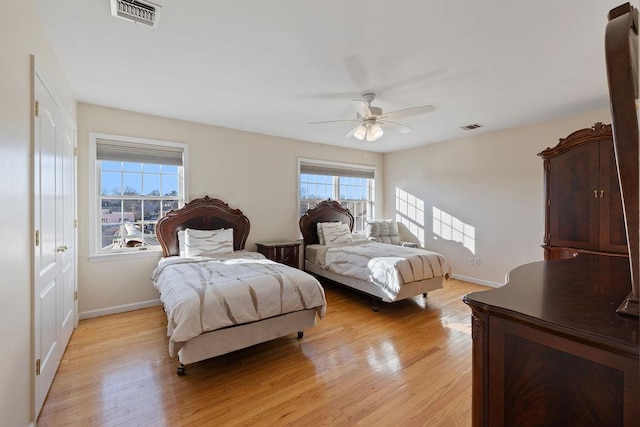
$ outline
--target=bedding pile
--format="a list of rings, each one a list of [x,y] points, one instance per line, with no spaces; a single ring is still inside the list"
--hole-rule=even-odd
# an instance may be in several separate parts
[[[443,255],[423,249],[399,246],[369,241],[359,241],[330,245],[313,245],[316,255],[315,262],[319,267],[337,274],[362,280],[370,281],[379,286],[391,297],[397,296],[403,284],[438,277],[448,278],[450,274],[450,266]]]
[[[314,308],[320,318],[325,317],[326,303],[323,288],[314,277],[300,270],[274,262],[255,252],[238,251],[231,254],[208,257],[169,257],[161,259],[151,278],[155,287],[159,290],[168,319],[169,353],[174,357],[182,343],[203,333],[219,329],[253,322],[287,313]]]

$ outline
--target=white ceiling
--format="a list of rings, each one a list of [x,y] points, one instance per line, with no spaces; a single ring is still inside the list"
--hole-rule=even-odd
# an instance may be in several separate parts
[[[110,0],[34,0],[39,14],[74,93],[78,101],[270,135],[381,152],[388,152],[556,118],[609,106],[603,45],[607,12],[623,0],[394,0],[234,0],[154,0],[163,7],[157,30],[110,16]],[[356,118],[349,101],[369,91],[378,94],[373,104],[387,111],[428,104],[435,106],[435,112],[395,120],[414,129],[409,135],[388,131],[375,143],[344,137],[352,127],[349,123],[312,125],[308,122]],[[467,132],[458,127],[475,122],[485,127]]]

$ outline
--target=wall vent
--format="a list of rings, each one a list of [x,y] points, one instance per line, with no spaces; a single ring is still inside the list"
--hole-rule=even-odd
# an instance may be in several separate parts
[[[464,126],[459,127],[464,130],[471,130],[483,127],[483,125],[475,123],[473,124],[471,124]]]
[[[110,0],[111,6],[111,12],[112,16],[121,18],[133,22],[145,25],[153,28],[157,28],[160,16],[161,6],[155,4],[147,1],[135,0]]]

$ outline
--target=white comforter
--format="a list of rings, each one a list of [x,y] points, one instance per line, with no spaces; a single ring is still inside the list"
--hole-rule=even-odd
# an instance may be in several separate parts
[[[323,289],[316,279],[303,271],[274,262],[257,253],[242,251],[215,259],[203,257],[188,258],[170,257],[161,259],[151,278],[161,297],[168,319],[169,353],[173,357],[182,343],[205,332],[256,321],[296,311],[315,308],[319,317],[323,317],[327,308]]]
[[[376,242],[359,240],[354,242],[329,245],[313,245],[317,249],[316,264],[323,269],[345,276],[371,282],[381,287],[392,298],[398,295],[403,284],[442,276],[447,279],[450,274],[450,267],[446,259],[440,254],[423,249],[406,247]]]

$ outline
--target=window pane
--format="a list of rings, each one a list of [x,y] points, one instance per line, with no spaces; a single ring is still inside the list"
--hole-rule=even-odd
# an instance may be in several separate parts
[[[123,173],[123,195],[138,195],[142,194],[142,173]]]
[[[101,170],[114,171],[121,171],[122,169],[122,162],[108,161],[101,161]]]
[[[123,164],[123,168],[125,171],[136,172],[141,172],[142,170],[142,164],[140,163],[136,163],[124,162]]]
[[[122,203],[121,199],[102,199],[101,203],[102,213],[101,219],[101,223],[105,224],[120,223],[122,222]]]
[[[161,196],[160,187],[160,175],[156,175],[144,174],[143,177],[143,194],[148,195],[157,196]]]
[[[176,200],[173,200],[169,201],[164,201],[163,204],[162,209],[162,213],[163,215],[170,211],[170,210],[174,210],[178,209],[178,201]]]
[[[168,165],[163,165],[162,168],[162,173],[168,175],[178,175],[178,166]]]
[[[159,174],[161,171],[161,165],[153,164],[144,164],[143,163],[142,168],[143,173],[155,173]]]
[[[143,204],[143,219],[146,221],[157,221],[160,217],[160,213],[161,201],[157,200],[146,200]]]
[[[101,195],[118,195],[122,194],[122,172],[107,172],[103,171],[101,174]]]
[[[115,225],[103,225],[101,232],[101,248],[104,249],[111,248],[114,242],[114,240],[119,239],[120,235],[120,225]]]
[[[133,217],[133,221],[138,221],[141,219],[142,209],[142,200],[123,200],[123,206],[124,210],[123,215],[127,218]]]
[[[175,176],[162,175],[161,180],[162,178],[161,189],[161,194],[165,196],[178,196],[179,194],[178,190],[179,186],[179,179],[177,175]]]

